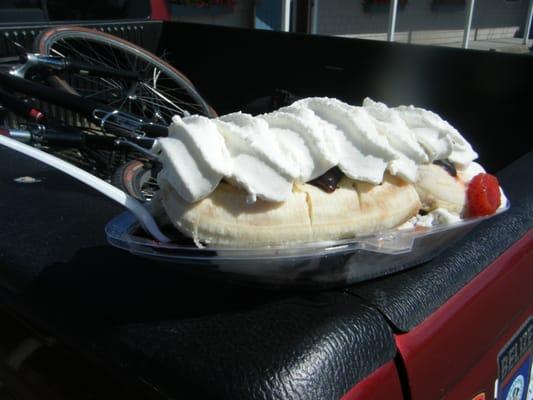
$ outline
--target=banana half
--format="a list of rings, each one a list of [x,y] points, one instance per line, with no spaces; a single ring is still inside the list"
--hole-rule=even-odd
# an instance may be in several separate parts
[[[459,215],[463,213],[466,202],[466,184],[457,177],[452,177],[443,167],[433,164],[419,165],[417,179],[415,183],[415,187],[421,201],[423,210],[429,212],[439,208],[443,208],[451,212]]]
[[[160,180],[160,191],[158,198],[165,210],[168,218],[177,229],[197,243],[243,248],[277,246],[286,246],[308,242],[336,240],[369,234],[395,227],[416,214],[422,205],[414,186],[386,173],[383,184],[377,185],[351,180],[345,176],[339,183],[339,187],[332,193],[327,193],[309,184],[295,184],[290,198],[286,202],[276,203],[259,200],[252,203],[247,202],[247,192],[223,182],[206,198],[194,203],[185,202],[164,180]]]

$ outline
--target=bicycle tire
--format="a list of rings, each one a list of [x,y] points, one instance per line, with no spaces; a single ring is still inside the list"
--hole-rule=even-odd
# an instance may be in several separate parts
[[[112,184],[138,200],[142,202],[150,201],[157,189],[151,169],[147,168],[147,164],[141,160],[132,160],[125,163],[115,170],[111,178],[111,182]]]
[[[216,118],[216,113],[199,94],[190,80],[181,72],[163,60],[143,48],[116,36],[92,29],[74,26],[61,26],[45,30],[38,35],[34,42],[34,51],[46,55],[78,57],[87,62],[101,63],[110,67],[117,67],[110,64],[116,61],[123,69],[139,67],[142,81],[133,88],[127,87],[125,82],[115,78],[104,79],[96,77],[92,80],[85,75],[75,73],[64,76],[52,75],[48,77],[49,84],[60,89],[85,97],[94,97],[98,92],[100,86],[107,91],[104,103],[120,110],[134,114],[148,121],[169,124],[173,115],[198,114]],[[160,93],[162,80],[171,87],[164,93]],[[131,90],[139,88],[139,93]],[[151,76],[146,75],[149,71]]]

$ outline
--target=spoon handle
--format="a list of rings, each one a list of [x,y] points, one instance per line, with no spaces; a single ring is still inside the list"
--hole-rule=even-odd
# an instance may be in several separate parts
[[[137,218],[141,224],[154,238],[160,242],[168,242],[171,240],[161,232],[149,211],[137,200],[116,187],[93,175],[55,156],[2,135],[0,135],[0,144],[38,160],[59,170],[86,184],[96,190],[130,210]]]

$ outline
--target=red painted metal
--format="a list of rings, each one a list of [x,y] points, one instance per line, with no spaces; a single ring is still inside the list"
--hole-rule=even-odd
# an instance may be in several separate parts
[[[533,311],[533,292],[530,287],[533,280],[533,229],[517,242],[416,328],[407,333],[396,336],[397,347],[404,361],[412,400],[473,398],[478,392],[487,391],[487,398],[493,398],[497,366],[496,355],[503,345]]]
[[[399,400],[403,399],[402,391],[399,377],[395,366],[394,361],[389,361],[360,382],[344,395],[340,400],[361,400],[376,399]]]
[[[498,374],[498,370],[497,359],[499,351],[504,347],[514,332],[518,330],[526,319],[531,315],[533,311],[532,307],[529,307],[529,310],[523,313],[520,317],[515,320],[514,324],[507,329],[505,333],[500,338],[483,356],[470,370],[446,395],[446,399],[467,399],[471,398],[473,393],[472,388],[477,387],[479,388],[478,392],[482,391],[486,393],[486,399],[494,399],[495,385],[495,381]]]
[[[151,19],[153,20],[170,21],[171,18],[167,0],[150,0],[151,6]]]

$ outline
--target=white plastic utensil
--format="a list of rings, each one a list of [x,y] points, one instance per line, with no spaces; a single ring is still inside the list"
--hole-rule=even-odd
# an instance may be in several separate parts
[[[59,170],[86,184],[130,210],[137,218],[144,229],[160,242],[170,242],[170,239],[161,232],[149,211],[138,201],[124,192],[101,179],[67,162],[47,153],[2,135],[0,135],[0,144],[38,160]]]

